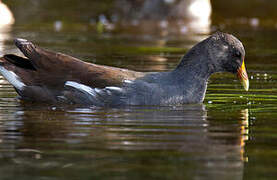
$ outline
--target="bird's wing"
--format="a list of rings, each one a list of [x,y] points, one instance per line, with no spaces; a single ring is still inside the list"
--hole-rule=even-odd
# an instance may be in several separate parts
[[[37,47],[29,41],[22,39],[16,39],[15,44],[26,57],[25,58],[10,54],[3,56],[0,60],[0,71],[5,78],[11,83],[22,97],[33,99],[35,95],[50,97],[59,94],[63,89],[67,81],[77,82],[93,88],[104,88],[108,86],[122,86],[124,80],[134,80],[137,78],[144,76],[144,73],[123,69],[88,63],[82,61],[76,58],[60,53],[53,52]]]

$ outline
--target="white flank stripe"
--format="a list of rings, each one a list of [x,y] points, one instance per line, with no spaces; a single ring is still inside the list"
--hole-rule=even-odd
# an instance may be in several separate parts
[[[64,84],[67,86],[70,86],[77,89],[81,91],[84,91],[88,93],[93,96],[94,96],[96,95],[93,89],[88,86],[72,81],[68,81]]]
[[[133,81],[129,80],[124,80],[124,83],[126,83],[130,84],[135,83]]]
[[[112,86],[101,89],[97,88],[92,88],[83,84],[78,83],[73,81],[66,81],[65,86],[69,86],[79,90],[87,93],[95,97],[98,97],[102,95],[112,95],[112,92],[121,92],[123,91],[122,88]]]
[[[95,92],[97,93],[101,93],[102,90],[98,88],[94,88]]]
[[[27,43],[29,42],[25,39],[19,38],[15,39],[19,41],[22,43]]]
[[[7,80],[8,81],[17,89],[21,90],[25,87],[23,86],[27,86],[22,82],[21,83],[20,79],[14,72],[6,70],[4,67],[0,66],[0,71],[1,73]]]
[[[104,89],[117,91],[122,91],[122,88],[110,86],[111,87],[107,87]]]

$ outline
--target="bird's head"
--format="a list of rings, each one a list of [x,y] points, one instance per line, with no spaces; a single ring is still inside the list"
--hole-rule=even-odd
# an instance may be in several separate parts
[[[207,47],[209,59],[212,63],[210,63],[215,73],[216,72],[230,72],[238,75],[239,80],[240,79],[243,86],[246,91],[248,91],[249,87],[249,81],[244,62],[245,52],[244,48],[242,44],[237,38],[232,35],[220,32],[217,32],[211,36],[207,39],[206,40],[207,43],[205,43]]]

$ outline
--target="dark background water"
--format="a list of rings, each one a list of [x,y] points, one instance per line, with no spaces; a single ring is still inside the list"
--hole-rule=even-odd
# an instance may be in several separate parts
[[[274,179],[277,174],[276,126],[277,74],[277,46],[276,42],[277,22],[277,1],[250,0],[240,1],[201,0],[202,4],[197,17],[190,14],[188,8],[195,0],[164,1],[156,0],[151,1],[105,0],[101,1],[53,0],[6,0],[15,18],[15,24],[0,27],[0,55],[7,53],[21,54],[13,44],[13,39],[19,37],[28,39],[44,48],[65,53],[89,62],[127,68],[140,71],[166,71],[174,68],[184,53],[195,44],[217,30],[235,34],[243,43],[246,50],[246,65],[250,81],[250,90],[245,93],[236,77],[231,74],[217,74],[212,76],[209,82],[206,98],[204,104],[188,105],[173,107],[156,107],[150,106],[106,109],[108,108],[99,108],[59,107],[21,102],[16,99],[16,93],[7,81],[0,76],[0,179],[207,179]]]

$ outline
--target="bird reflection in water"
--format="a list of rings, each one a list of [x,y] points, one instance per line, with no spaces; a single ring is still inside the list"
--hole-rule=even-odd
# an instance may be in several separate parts
[[[241,127],[241,159],[246,162],[248,161],[248,157],[245,157],[244,153],[245,151],[244,152],[245,143],[248,139],[249,138],[248,136],[249,132],[248,127],[249,129],[249,114],[248,109],[243,109],[245,110],[241,110],[241,120],[242,118]]]
[[[20,149],[29,149],[28,154],[32,153],[37,154],[37,150],[47,152],[49,148],[54,150],[59,149],[59,152],[78,152],[80,158],[79,161],[88,162],[88,157],[97,164],[97,152],[109,162],[109,160],[118,158],[128,160],[131,168],[135,163],[137,167],[145,167],[146,156],[148,162],[154,162],[158,159],[163,163],[176,163],[185,165],[184,173],[190,174],[194,177],[212,179],[228,177],[231,179],[242,179],[243,175],[243,165],[244,141],[247,140],[248,109],[239,111],[241,122],[234,120],[232,125],[222,121],[222,114],[215,114],[211,111],[207,111],[204,104],[187,105],[174,107],[148,106],[128,107],[120,109],[98,108],[78,108],[35,107],[31,104],[24,104],[24,107],[20,111],[16,108],[14,113],[9,111],[5,113],[13,116],[4,116],[2,121],[4,126],[1,129],[2,138],[3,142],[1,144],[3,148],[10,149],[15,149],[9,146],[10,139],[18,143]],[[18,156],[22,157],[22,152],[14,151],[14,159]],[[45,161],[49,161],[46,156],[38,156]],[[59,164],[64,163],[57,160],[54,161]],[[34,160],[26,158],[26,162]],[[7,156],[3,152],[1,156]],[[129,169],[129,165],[123,168]],[[43,165],[38,163],[38,166]]]

